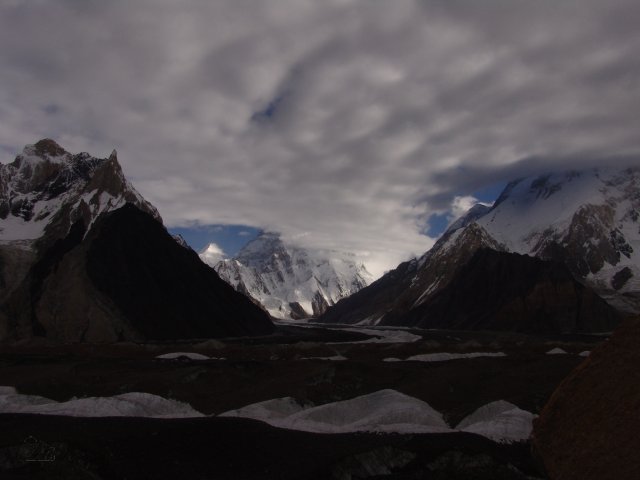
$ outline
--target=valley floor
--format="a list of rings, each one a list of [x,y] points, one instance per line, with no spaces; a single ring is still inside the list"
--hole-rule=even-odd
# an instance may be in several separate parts
[[[479,407],[501,399],[537,415],[559,382],[584,359],[578,354],[589,350],[603,338],[598,336],[541,337],[483,332],[411,331],[377,331],[370,329],[328,329],[315,326],[279,325],[276,335],[254,339],[232,339],[174,344],[59,345],[35,343],[0,347],[0,385],[15,387],[20,394],[39,395],[62,403],[73,397],[106,397],[131,392],[144,392],[184,402],[205,415],[215,415],[250,404],[282,397],[292,397],[301,403],[322,405],[390,388],[425,402],[442,414],[449,425],[454,425]],[[84,418],[5,413],[0,415],[0,478],[347,478],[500,478],[509,479],[544,478],[526,443],[500,444],[470,433],[416,434],[348,433],[327,435],[276,428],[255,420],[217,417],[178,419],[124,418]],[[505,355],[445,360],[459,354],[502,353]],[[199,353],[205,360],[195,360],[173,353]],[[556,348],[569,353],[547,354]],[[52,461],[32,461],[43,455]]]

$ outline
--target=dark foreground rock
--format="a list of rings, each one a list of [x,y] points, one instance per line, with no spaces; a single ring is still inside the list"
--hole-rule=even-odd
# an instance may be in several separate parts
[[[212,418],[170,420],[123,418],[81,418],[26,415],[0,415],[0,428],[4,432],[0,440],[0,477],[4,479],[177,479],[353,479],[376,478],[412,479],[425,478],[442,480],[461,479],[521,480],[540,477],[530,457],[528,444],[500,445],[473,434],[406,435],[354,434],[321,435],[274,428],[260,422],[242,419]]]
[[[535,423],[534,434],[534,446],[552,479],[579,480],[635,479],[640,477],[640,435],[640,344],[640,324],[637,318],[622,325],[609,340],[593,351],[590,357],[574,370],[555,392]]]

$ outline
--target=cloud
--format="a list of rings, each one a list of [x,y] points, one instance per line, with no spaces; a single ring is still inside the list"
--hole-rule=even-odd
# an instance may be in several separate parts
[[[201,259],[206,263],[212,267],[216,265],[220,261],[227,258],[225,253],[216,243],[210,243],[200,254]]]
[[[470,209],[479,202],[478,199],[472,196],[468,195],[469,196],[455,196],[452,202],[450,212],[449,219],[450,223],[463,216]]]
[[[431,214],[447,214],[454,200],[485,187],[535,170],[596,165],[635,162],[640,158],[637,111],[640,106],[640,7],[634,0],[543,2],[516,0],[396,0],[389,2],[362,0],[234,0],[173,2],[169,0],[101,1],[43,0],[36,2],[4,2],[0,8],[0,143],[17,149],[42,137],[54,137],[68,149],[106,156],[115,146],[126,173],[145,197],[156,205],[168,225],[243,224],[280,232],[300,243],[364,254],[379,272],[428,249],[434,240],[420,234]]]

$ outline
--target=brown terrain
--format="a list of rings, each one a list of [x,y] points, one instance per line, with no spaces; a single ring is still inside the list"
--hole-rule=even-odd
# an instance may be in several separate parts
[[[533,442],[537,454],[542,460],[551,479],[575,480],[640,479],[640,461],[638,457],[640,445],[640,324],[637,318],[625,322],[610,339],[594,350],[590,357],[570,374],[555,392],[535,423]]]

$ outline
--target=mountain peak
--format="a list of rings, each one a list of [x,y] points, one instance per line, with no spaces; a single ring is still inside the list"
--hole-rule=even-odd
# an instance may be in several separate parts
[[[115,149],[114,148],[110,155],[108,159],[110,160],[108,161],[116,161],[117,163],[117,150]]]
[[[53,157],[57,157],[62,156],[68,153],[68,152],[52,139],[46,138],[37,142],[33,145],[27,147],[32,147],[36,155],[44,158],[46,156]]]
[[[306,249],[284,242],[279,233],[265,232],[249,243],[232,259],[224,260],[214,264],[212,260],[218,252],[210,252],[209,248],[200,254],[201,259],[215,268],[221,277],[230,283],[238,290],[247,294],[260,304],[275,317],[286,319],[300,318],[318,315],[338,300],[366,286],[371,280],[371,276],[363,265],[357,262],[353,255],[339,252]]]
[[[15,168],[22,170],[26,169],[30,174],[33,167],[45,164],[62,164],[70,158],[71,154],[54,141],[50,139],[42,139],[34,144],[26,145],[11,165]]]
[[[95,158],[87,153],[71,154],[51,139],[43,139],[31,145],[27,145],[11,164],[0,166],[0,219],[3,223],[0,227],[0,243],[16,241],[33,241],[55,231],[54,237],[63,236],[67,233],[72,223],[81,217],[88,226],[102,213],[116,209],[131,202],[161,222],[158,212],[138,194],[125,178],[114,151],[108,159]]]

